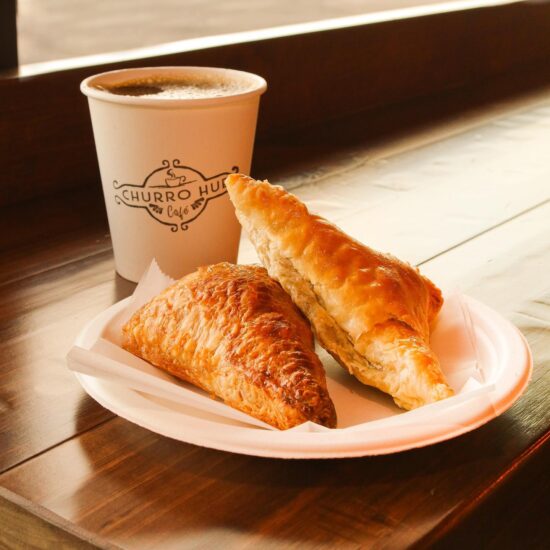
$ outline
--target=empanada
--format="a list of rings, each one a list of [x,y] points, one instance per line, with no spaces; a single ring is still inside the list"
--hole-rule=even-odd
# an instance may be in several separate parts
[[[237,174],[227,177],[226,185],[240,222],[252,241],[261,260],[271,276],[277,279],[310,321],[321,344],[339,363],[362,382],[390,394],[401,408],[410,409],[451,396],[453,392],[445,380],[437,359],[429,347],[429,326],[441,307],[443,300],[439,289],[413,267],[389,255],[377,252],[359,243],[322,218],[311,214],[303,203],[282,188]]]
[[[229,405],[280,429],[287,429],[309,420],[328,427],[336,427],[336,416],[334,406],[327,391],[325,374],[321,363],[314,351],[314,340],[309,324],[279,284],[269,277],[265,269],[259,266],[242,266],[223,263],[202,268],[184,277],[138,310],[123,328],[123,346],[126,350],[222,399]]]

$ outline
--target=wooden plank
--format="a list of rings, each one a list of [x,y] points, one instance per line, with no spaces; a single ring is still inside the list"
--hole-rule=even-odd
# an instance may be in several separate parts
[[[7,550],[21,550],[31,548],[38,550],[46,550],[51,548],[64,549],[80,549],[84,550],[99,549],[115,550],[117,547],[81,529],[76,528],[64,519],[43,508],[24,499],[0,487],[0,517],[2,521],[2,528],[0,532],[0,546]]]
[[[390,153],[380,157],[371,154],[371,147],[358,144],[349,148],[344,159],[328,161],[311,174],[301,172],[296,182],[293,178],[271,179],[272,183],[282,184],[290,188],[317,213],[336,223],[355,238],[379,250],[388,251],[414,264],[423,262],[462,241],[550,199],[550,190],[546,182],[550,176],[546,152],[550,150],[550,102],[544,102],[534,107],[499,117],[467,131],[428,143],[418,140],[416,148],[410,142],[408,150],[394,156]],[[258,262],[254,249],[244,236],[239,258],[242,263]]]
[[[544,275],[549,258],[548,249],[548,236],[544,234],[546,223],[550,222],[550,203],[546,202],[540,207],[462,245],[422,265],[421,271],[445,287],[460,289],[503,313],[527,316],[522,322],[527,323],[529,315],[537,316],[536,310],[539,306],[544,317],[545,305],[543,296],[548,290],[548,280]],[[520,305],[525,299],[533,297],[532,309],[525,310]],[[524,286],[509,294],[508,289],[516,284]],[[504,276],[505,270],[509,270],[508,277]],[[542,300],[541,304],[537,305],[538,298]]]
[[[135,285],[117,276],[114,272],[112,252],[103,253],[53,269],[21,281],[2,286],[2,303],[0,307],[0,333],[4,346],[4,352],[0,359],[0,404],[2,411],[0,418],[0,468],[5,469],[41,451],[112,417],[110,413],[86,396],[72,374],[66,367],[65,356],[81,328],[92,318],[110,305],[131,293]]]
[[[513,73],[528,67],[540,82],[550,82],[550,26],[550,5],[520,2],[481,9],[449,12],[408,19],[393,20],[291,36],[276,36],[268,39],[176,53],[146,59],[147,65],[203,65],[226,66],[255,72],[267,78],[270,89],[263,99],[258,136],[289,135],[301,128],[404,100],[441,92],[445,90],[476,86],[483,80],[510,72],[517,87],[524,86],[523,73]],[[79,93],[79,83],[83,78],[101,70],[143,65],[146,60],[140,59],[117,64],[82,68],[24,78],[14,75],[0,80],[0,102],[3,108],[0,148],[2,152],[3,184],[0,188],[0,204],[9,204],[77,187],[93,185],[99,180],[91,129],[85,98]],[[22,128],[22,121],[33,122]]]
[[[550,479],[547,473],[550,460],[550,439],[548,436],[540,445],[532,449],[526,460],[522,464],[512,466],[513,471],[508,473],[507,478],[482,496],[481,502],[476,502],[468,509],[466,514],[454,515],[451,521],[419,543],[418,548],[427,547],[444,550],[457,549],[468,547],[489,549],[522,548],[528,544],[532,548],[543,548],[547,545],[550,535],[550,525],[547,520],[547,512],[550,508]]]
[[[16,16],[16,0],[3,0],[0,4],[0,71],[17,68],[18,64],[17,33]]]
[[[0,216],[0,254],[3,260],[0,264],[0,285],[34,275],[84,258],[88,256],[105,252],[111,249],[103,197],[99,192],[99,182],[95,190],[88,189],[76,191],[67,196],[54,196],[2,209]]]

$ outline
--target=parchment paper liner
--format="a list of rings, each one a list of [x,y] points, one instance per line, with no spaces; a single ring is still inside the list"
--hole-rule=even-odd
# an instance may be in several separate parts
[[[347,373],[323,349],[317,349],[326,370],[329,393],[335,404],[338,416],[338,431],[369,433],[373,438],[378,431],[402,424],[405,419],[408,427],[412,427],[416,424],[437,423],[438,412],[450,409],[468,399],[491,407],[490,393],[494,388],[493,380],[495,373],[487,372],[479,358],[475,332],[466,302],[457,290],[445,293],[445,303],[432,330],[431,345],[438,357],[447,380],[456,393],[454,397],[406,412],[398,408],[390,397],[362,384]],[[125,308],[108,323],[102,335],[88,350],[74,345],[67,357],[70,370],[104,379],[139,391],[184,404],[189,407],[262,429],[275,429],[263,422],[213,399],[205,392],[173,377],[121,348],[121,328],[136,310],[174,282],[153,262],[141,280]],[[296,432],[321,432],[329,429],[311,422],[307,422],[289,431]]]

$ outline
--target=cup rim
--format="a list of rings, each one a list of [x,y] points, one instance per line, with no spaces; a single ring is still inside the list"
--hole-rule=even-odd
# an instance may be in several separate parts
[[[81,92],[89,98],[126,105],[143,106],[157,108],[182,108],[207,107],[242,101],[263,94],[267,88],[267,82],[260,76],[249,72],[226,68],[199,66],[161,66],[159,67],[142,67],[121,69],[94,74],[83,80],[80,85]],[[168,74],[181,73],[190,74],[213,74],[240,80],[249,80],[250,88],[240,92],[216,97],[187,99],[183,98],[172,99],[148,97],[118,95],[93,87],[94,82],[103,79],[114,81],[123,76],[132,77],[146,76],[152,72]]]

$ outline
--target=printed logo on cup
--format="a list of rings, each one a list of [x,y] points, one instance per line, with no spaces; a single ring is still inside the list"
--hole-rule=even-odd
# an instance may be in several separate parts
[[[169,160],[163,160],[161,166],[146,176],[142,184],[119,183],[116,179],[112,182],[115,192],[114,198],[117,204],[127,207],[144,209],[153,219],[164,225],[169,226],[172,232],[188,229],[188,225],[201,215],[210,200],[217,198],[227,193],[225,182],[226,177],[231,173],[240,172],[237,166],[232,167],[231,172],[224,172],[211,177],[207,177],[197,170],[188,166],[181,165],[179,159],[174,159],[171,164]]]

